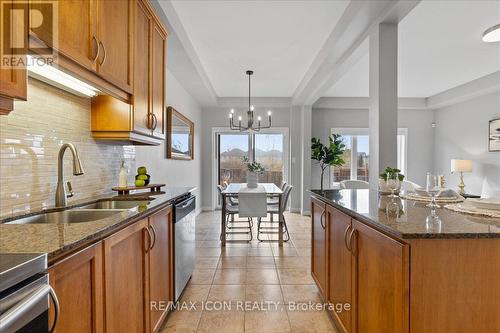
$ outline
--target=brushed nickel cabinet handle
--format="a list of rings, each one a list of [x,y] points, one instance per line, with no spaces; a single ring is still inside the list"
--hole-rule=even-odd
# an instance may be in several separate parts
[[[53,288],[49,286],[50,290],[49,291],[49,295],[54,305],[54,320],[52,325],[50,329],[49,330],[50,333],[54,332],[57,325],[60,314],[60,306],[59,301],[55,292]]]
[[[349,231],[351,227],[351,225],[348,225],[345,230],[344,235],[344,243],[346,247],[349,250],[347,251],[351,251],[351,249],[350,249],[348,244],[347,237]]]
[[[357,252],[353,251],[352,242],[353,235],[356,233],[356,229],[352,229],[349,235],[348,239],[349,249],[351,253],[352,253],[355,257],[356,253]]]
[[[156,115],[153,113],[151,113],[153,119],[153,123],[152,130],[153,131],[156,129],[158,122]]]
[[[92,61],[94,64],[97,60],[99,56],[100,50],[99,42],[98,41],[95,35],[93,35],[92,38],[93,42],[95,43],[96,51],[95,57],[92,60]]]
[[[148,235],[148,243],[145,250],[146,253],[150,250],[152,246],[151,247],[152,241],[152,235],[150,230],[147,226],[145,229]]]
[[[156,238],[156,233],[155,229],[153,225],[150,225],[149,228],[151,229],[153,237],[153,239],[150,249],[153,249],[154,245],[155,247],[156,240],[157,236]]]
[[[326,229],[326,226],[323,221],[323,217],[325,216],[326,210],[324,210],[320,217],[320,223],[323,229]]]
[[[99,44],[102,48],[104,53],[103,54],[103,58],[101,62],[100,63],[101,66],[104,65],[104,64],[106,60],[107,54],[104,44],[103,45],[102,41],[99,41]]]

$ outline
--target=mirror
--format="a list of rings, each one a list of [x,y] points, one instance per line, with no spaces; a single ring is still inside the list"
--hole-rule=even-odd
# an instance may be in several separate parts
[[[167,154],[167,158],[174,159],[190,160],[194,159],[194,123],[172,107],[170,105],[167,109],[167,140],[166,144]]]

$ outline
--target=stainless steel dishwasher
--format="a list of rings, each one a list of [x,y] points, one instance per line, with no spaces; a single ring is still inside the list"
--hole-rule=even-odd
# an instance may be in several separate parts
[[[175,300],[178,300],[190,278],[193,272],[195,263],[195,211],[196,203],[195,196],[189,195],[177,200],[174,204],[174,235],[175,233],[174,242],[175,260],[174,264],[175,272]]]

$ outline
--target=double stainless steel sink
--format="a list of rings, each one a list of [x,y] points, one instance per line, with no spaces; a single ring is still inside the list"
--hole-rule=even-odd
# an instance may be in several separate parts
[[[73,208],[59,211],[43,213],[13,220],[5,223],[6,224],[39,224],[62,223],[79,223],[90,222],[100,220],[142,205],[146,205],[151,201],[145,200],[101,200],[96,202]]]

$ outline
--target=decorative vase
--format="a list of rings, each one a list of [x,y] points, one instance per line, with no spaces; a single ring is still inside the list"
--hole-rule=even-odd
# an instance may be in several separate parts
[[[258,174],[254,172],[248,171],[247,172],[247,187],[250,188],[255,188],[259,185],[257,185],[258,181]]]
[[[385,195],[391,194],[391,189],[387,186],[386,181],[382,180],[384,179],[379,178],[379,190],[380,194]],[[401,182],[399,182],[399,184],[395,192],[397,194],[400,192],[401,188]]]

